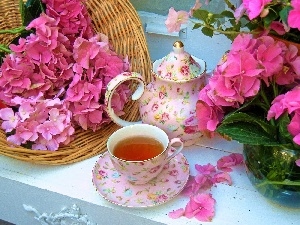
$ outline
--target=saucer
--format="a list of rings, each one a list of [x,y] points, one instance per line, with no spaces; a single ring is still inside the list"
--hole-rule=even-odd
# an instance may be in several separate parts
[[[117,205],[128,207],[148,207],[162,204],[171,200],[181,192],[188,180],[189,176],[189,165],[184,155],[180,153],[171,159],[169,163],[165,165],[162,171],[158,176],[147,183],[142,185],[134,185],[124,179],[121,174],[119,174],[113,166],[107,152],[100,156],[93,169],[92,174],[92,182],[101,196],[108,201]]]

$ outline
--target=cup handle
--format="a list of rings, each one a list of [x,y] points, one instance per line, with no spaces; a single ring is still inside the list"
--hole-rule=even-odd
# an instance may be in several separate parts
[[[178,154],[182,151],[184,145],[180,138],[172,138],[170,142],[168,147],[168,151],[170,151],[170,148],[174,148],[176,150],[173,153],[166,158],[166,163],[167,163]],[[176,146],[172,146],[175,144],[176,144]]]
[[[143,78],[139,73],[133,72],[125,72],[118,75],[108,83],[105,95],[105,99],[106,111],[111,119],[117,124],[122,127],[131,125],[136,124],[142,123],[142,121],[132,122],[123,120],[118,116],[115,113],[111,105],[112,96],[119,85],[126,81],[130,80],[134,80],[138,82],[138,84],[137,88],[133,94],[132,95],[132,100],[137,100],[141,97],[144,92],[145,87],[145,83]]]

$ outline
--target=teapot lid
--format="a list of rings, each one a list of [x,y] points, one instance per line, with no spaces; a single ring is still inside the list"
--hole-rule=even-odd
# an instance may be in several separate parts
[[[201,68],[201,67],[190,54],[184,51],[184,46],[182,42],[180,41],[176,41],[173,45],[173,51],[171,52],[160,61],[162,62],[158,65],[156,73],[159,77],[164,79],[177,81],[186,80],[190,80],[198,77],[202,73],[204,68]]]

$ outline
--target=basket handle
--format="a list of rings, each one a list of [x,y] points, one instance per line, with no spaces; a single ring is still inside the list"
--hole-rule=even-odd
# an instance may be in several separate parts
[[[145,82],[143,78],[139,73],[133,72],[125,72],[118,75],[108,83],[105,96],[105,100],[106,110],[110,118],[117,124],[122,127],[131,125],[135,124],[139,124],[143,122],[141,121],[132,122],[121,119],[118,115],[116,115],[111,105],[112,96],[119,85],[126,81],[131,80],[137,81],[138,82],[138,86],[134,93],[132,95],[132,100],[137,100],[143,95],[145,88]]]

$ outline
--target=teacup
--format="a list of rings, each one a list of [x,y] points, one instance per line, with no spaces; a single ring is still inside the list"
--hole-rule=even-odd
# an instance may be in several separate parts
[[[145,184],[157,176],[162,170],[165,165],[183,149],[183,142],[178,138],[169,139],[167,134],[161,129],[155,126],[144,124],[134,124],[122,128],[114,132],[109,138],[107,142],[107,147],[112,163],[117,171],[126,179],[133,184]]]

